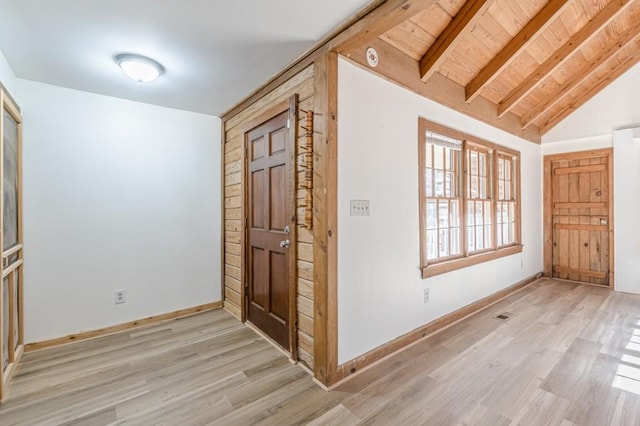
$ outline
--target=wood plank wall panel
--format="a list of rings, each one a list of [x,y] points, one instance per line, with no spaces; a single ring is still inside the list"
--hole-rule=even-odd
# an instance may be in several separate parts
[[[241,310],[243,290],[242,255],[244,248],[244,237],[242,209],[244,193],[242,176],[244,172],[243,165],[244,123],[250,122],[273,106],[286,100],[296,92],[299,96],[298,109],[312,110],[314,106],[314,68],[312,64],[274,90],[236,115],[225,121],[224,168],[225,172],[224,185],[224,308],[237,318],[242,319]],[[313,370],[314,321],[313,308],[314,303],[313,280],[313,253],[314,239],[311,231],[301,228],[304,220],[303,208],[306,189],[296,189],[298,226],[297,235],[297,281],[298,351],[300,360]],[[305,144],[304,116],[301,112],[298,116],[298,132],[296,166],[296,171],[300,180],[304,173],[302,148]]]

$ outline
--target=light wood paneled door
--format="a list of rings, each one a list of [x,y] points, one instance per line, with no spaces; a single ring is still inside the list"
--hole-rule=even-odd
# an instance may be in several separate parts
[[[0,147],[1,166],[0,181],[0,226],[2,238],[2,260],[0,267],[2,287],[0,293],[0,401],[5,397],[7,387],[23,351],[23,261],[22,202],[21,180],[22,170],[22,119],[19,109],[7,92],[0,86],[0,133],[2,140]]]
[[[247,319],[259,328],[284,348],[288,350],[292,349],[291,340],[291,306],[295,307],[295,300],[291,300],[291,288],[293,284],[290,276],[290,246],[295,245],[291,232],[295,224],[290,198],[291,154],[292,147],[289,135],[289,110],[279,114],[247,133],[248,177],[248,226],[247,311]]]
[[[546,265],[548,275],[558,278],[606,286],[613,286],[613,263],[612,166],[612,150],[602,150],[545,157],[545,231],[547,235],[546,247],[551,263]]]

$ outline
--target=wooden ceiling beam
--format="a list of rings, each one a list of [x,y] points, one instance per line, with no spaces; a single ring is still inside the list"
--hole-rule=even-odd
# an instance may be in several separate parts
[[[607,77],[598,81],[598,83],[590,87],[588,91],[576,98],[563,109],[548,120],[540,131],[543,134],[549,131],[573,112],[602,90],[635,65],[640,61],[640,37],[636,37],[633,42],[637,44],[631,49],[634,53],[609,72],[607,73]]]
[[[366,46],[371,41],[430,7],[438,1],[436,0],[388,0],[372,11],[362,19],[352,25],[345,34],[341,34],[334,43],[333,50],[341,52]]]
[[[485,67],[481,69],[475,77],[469,82],[465,88],[467,102],[471,101],[506,68],[517,55],[529,46],[537,34],[543,31],[550,25],[553,20],[570,2],[569,0],[550,0],[504,47]]]
[[[437,73],[433,75],[431,79],[425,83],[420,79],[420,67],[418,62],[380,38],[371,42],[371,46],[377,50],[379,57],[379,64],[374,68],[369,67],[363,49],[355,49],[345,54],[347,58],[361,67],[401,86],[415,93],[459,112],[529,141],[539,144],[540,140],[539,132],[534,125],[524,129],[520,125],[520,117],[512,113],[508,113],[502,119],[498,119],[496,112],[496,105],[482,97],[470,103],[465,102],[464,86],[460,85],[452,80]]]
[[[563,100],[566,95],[611,58],[619,51],[635,40],[640,33],[640,22],[637,22],[622,33],[605,49],[600,56],[591,61],[587,62],[570,77],[565,80],[557,91],[546,97],[544,101],[531,110],[522,117],[522,127],[524,128],[530,125],[548,110]]]
[[[569,39],[550,57],[506,96],[498,105],[498,116],[501,117],[508,112],[523,99],[531,93],[534,89],[546,76],[551,74],[568,59],[571,55],[594,37],[600,29],[608,24],[620,14],[633,1],[629,0],[614,0],[593,17],[577,32]]]
[[[467,0],[463,6],[450,23],[442,32],[420,60],[420,74],[422,81],[426,82],[437,70],[440,64],[444,61],[455,46],[456,42],[464,32],[466,28],[470,28],[487,9],[491,2],[487,0]]]

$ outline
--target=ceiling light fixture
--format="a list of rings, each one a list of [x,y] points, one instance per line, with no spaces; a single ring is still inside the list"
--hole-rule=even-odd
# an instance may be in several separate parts
[[[161,64],[154,60],[144,56],[133,54],[120,54],[115,57],[116,64],[117,63],[127,76],[140,83],[145,83],[153,81],[164,73],[164,68]]]

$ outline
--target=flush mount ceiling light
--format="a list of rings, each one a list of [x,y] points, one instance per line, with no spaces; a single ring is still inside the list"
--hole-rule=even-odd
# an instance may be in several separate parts
[[[140,83],[145,83],[153,81],[159,77],[164,72],[164,68],[161,64],[154,60],[144,56],[133,54],[120,54],[115,57],[116,64],[118,64],[127,76]]]

